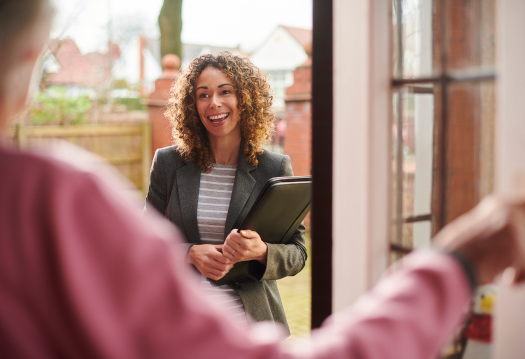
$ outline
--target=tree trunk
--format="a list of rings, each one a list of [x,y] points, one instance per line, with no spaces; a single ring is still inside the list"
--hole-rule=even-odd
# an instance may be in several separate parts
[[[182,14],[182,0],[164,0],[158,19],[161,37],[160,42],[161,58],[167,54],[174,54],[178,56],[182,59],[182,45],[181,41],[182,19],[181,12]]]

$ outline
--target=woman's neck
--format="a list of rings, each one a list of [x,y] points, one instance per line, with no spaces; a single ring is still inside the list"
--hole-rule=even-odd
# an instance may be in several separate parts
[[[210,161],[213,163],[228,165],[237,164],[239,159],[239,153],[241,142],[241,138],[234,138],[221,137],[217,138],[209,138],[210,143],[211,155]]]

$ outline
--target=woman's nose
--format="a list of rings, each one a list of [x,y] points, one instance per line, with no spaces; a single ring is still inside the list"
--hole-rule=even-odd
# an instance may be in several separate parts
[[[218,108],[222,106],[222,102],[220,100],[219,96],[215,95],[212,96],[211,104],[211,108],[214,109]]]

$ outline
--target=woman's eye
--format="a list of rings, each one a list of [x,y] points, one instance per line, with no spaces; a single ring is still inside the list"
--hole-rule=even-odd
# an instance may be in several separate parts
[[[225,90],[221,93],[224,94],[229,94],[232,92],[229,90]]]
[[[209,96],[205,93],[201,93],[199,96],[199,98],[205,98]]]

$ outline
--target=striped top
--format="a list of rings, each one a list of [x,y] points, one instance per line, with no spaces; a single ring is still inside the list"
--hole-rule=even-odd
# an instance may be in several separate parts
[[[201,174],[197,213],[197,219],[201,241],[206,244],[223,244],[225,239],[224,235],[225,225],[234,183],[237,165],[227,165],[213,164],[213,170],[209,173],[202,172]],[[205,292],[211,296],[215,302],[227,307],[234,311],[235,320],[241,322],[246,322],[246,316],[243,304],[239,295],[227,285],[215,286],[208,281],[206,277],[202,276],[202,286]]]

